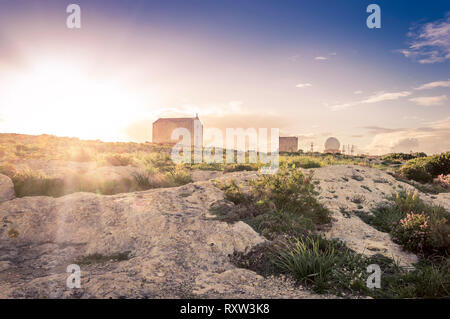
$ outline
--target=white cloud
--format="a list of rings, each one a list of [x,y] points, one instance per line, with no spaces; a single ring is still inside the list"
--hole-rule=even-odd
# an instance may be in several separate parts
[[[298,88],[303,88],[310,87],[313,85],[309,83],[300,83],[295,86]]]
[[[448,100],[446,95],[442,95],[440,96],[420,97],[413,98],[409,99],[411,101],[419,105],[426,106],[441,105],[446,101]]]
[[[326,57],[320,56],[318,56],[313,59],[321,61],[328,60],[328,58]]]
[[[424,84],[414,89],[417,90],[423,90],[436,88],[441,87],[446,87],[450,88],[450,79],[446,81],[437,81]]]
[[[408,48],[406,49],[399,50],[404,56],[422,64],[428,64],[432,63],[443,62],[450,59],[450,14],[447,12],[447,16],[443,19],[423,24],[411,29],[407,35],[409,39]]]
[[[407,91],[403,91],[399,92],[394,92],[384,93],[382,92],[369,97],[365,100],[364,99],[361,103],[365,104],[370,103],[375,103],[383,101],[394,100],[411,95],[411,92]]]
[[[359,90],[357,90],[353,92],[355,95],[358,95],[363,93],[363,91]]]
[[[401,91],[399,92],[389,92],[387,93],[381,92],[368,97],[366,99],[359,101],[352,102],[341,104],[331,106],[331,109],[334,111],[342,110],[354,106],[361,104],[369,104],[376,103],[384,101],[394,100],[411,95],[411,91]]]
[[[364,150],[366,152],[372,154],[384,154],[392,152],[399,152],[420,151],[428,154],[432,154],[444,152],[450,150],[450,117],[443,120],[430,123],[426,126],[420,128],[408,129],[387,129],[384,131],[378,131],[375,135],[372,141]]]

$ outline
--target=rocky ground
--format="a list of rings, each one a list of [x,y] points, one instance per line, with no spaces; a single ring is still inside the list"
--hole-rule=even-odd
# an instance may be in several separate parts
[[[244,186],[248,180],[257,177],[257,172],[239,172],[224,174],[220,172],[194,172],[194,182],[180,187],[106,196],[87,193],[76,193],[59,198],[39,197],[14,198],[10,179],[0,175],[0,298],[211,298],[216,297],[239,298],[325,298],[310,293],[286,278],[264,278],[249,270],[236,268],[228,257],[235,251],[245,252],[265,240],[243,222],[229,224],[215,220],[209,212],[210,205],[225,199],[223,193],[210,182],[209,178],[226,179],[233,178]],[[377,205],[383,204],[391,194],[401,190],[413,188],[376,169],[357,166],[342,165],[314,169],[314,179],[320,182],[318,190],[320,201],[333,212],[333,223],[326,236],[343,240],[350,248],[365,254],[381,253],[408,266],[417,260],[417,256],[405,252],[384,233],[379,232],[363,222],[355,215],[355,211],[368,212]],[[66,289],[67,265],[80,264],[82,276],[80,289]],[[432,197],[420,194],[425,200],[447,206],[450,202],[449,193]],[[90,261],[86,256],[98,256]]]

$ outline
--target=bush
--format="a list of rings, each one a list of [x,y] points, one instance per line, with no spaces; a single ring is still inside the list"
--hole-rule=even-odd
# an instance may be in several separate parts
[[[391,231],[394,241],[401,243],[405,249],[414,252],[419,251],[423,251],[424,247],[431,245],[427,242],[430,240],[430,221],[428,216],[423,213],[416,213],[412,212],[398,222],[394,222],[392,226],[392,231]]]
[[[179,186],[187,184],[192,182],[193,181],[191,175],[185,170],[181,168],[174,168],[176,169],[169,170],[166,174],[168,181],[171,186]]]
[[[30,170],[24,170],[15,173],[12,179],[14,185],[15,193],[17,197],[31,196],[49,196],[58,197],[64,195],[64,184],[63,180],[55,178],[49,178],[42,174],[34,172]]]
[[[229,172],[244,171],[256,171],[258,170],[258,166],[255,164],[231,164],[225,166],[224,171],[225,173]]]
[[[368,290],[365,283],[365,268],[368,264],[368,259],[350,250],[341,242],[328,240],[317,236],[308,236],[287,241],[274,255],[274,263],[280,270],[293,276],[299,281],[310,286],[315,292],[322,293],[332,293],[341,294],[341,292],[351,292],[358,293]]]
[[[297,237],[309,234],[313,232],[315,228],[312,220],[299,214],[287,212],[279,211],[277,212],[265,212],[247,220],[246,221],[253,229],[263,236],[270,240],[274,240],[280,235],[284,236]]]
[[[316,227],[330,222],[330,212],[319,203],[314,196],[314,186],[310,181],[310,177],[306,177],[298,170],[291,172],[279,170],[277,174],[262,176],[256,180],[249,182],[250,186],[249,193],[244,193],[234,180],[229,180],[223,183],[215,181],[215,185],[224,191],[225,198],[236,205],[225,204],[218,206],[211,207],[210,211],[220,219],[229,222],[241,220],[253,227],[260,234],[271,240],[285,236],[297,237],[313,233]]]
[[[450,189],[450,174],[445,175],[443,174],[442,174],[433,180],[433,183],[442,188],[448,190],[446,189]]]
[[[248,195],[244,194],[240,188],[236,183],[235,180],[231,179],[224,182],[214,181],[214,185],[224,191],[225,198],[235,204],[246,204],[250,202],[251,200]]]
[[[434,177],[436,177],[439,175],[443,174],[445,175],[450,174],[450,152],[446,152],[448,153],[443,153],[439,155],[432,156],[427,165],[427,169],[430,174]]]
[[[280,162],[280,166],[284,168],[290,167],[297,168],[318,168],[322,166],[320,158],[316,159],[311,157],[301,156],[294,156],[292,157],[287,157],[286,159],[282,158]]]
[[[412,192],[396,194],[393,204],[374,210],[371,216],[360,214],[360,217],[366,222],[372,225],[378,230],[391,233],[395,242],[399,243],[406,249],[425,257],[437,255],[444,256],[450,252],[450,213],[441,207],[425,204],[418,196],[417,192],[411,193]]]
[[[127,155],[118,154],[114,154],[105,157],[106,162],[113,166],[126,166],[131,165],[133,164],[133,160],[131,156]]]
[[[127,251],[123,252],[115,253],[111,255],[105,255],[98,253],[96,253],[89,255],[83,257],[78,260],[74,261],[74,263],[81,265],[99,264],[103,263],[112,262],[117,262],[129,260],[130,258],[129,256],[131,252],[130,251]]]
[[[390,161],[394,161],[399,160],[405,161],[420,157],[424,157],[428,156],[424,153],[422,152],[418,153],[413,153],[409,154],[403,153],[392,153],[382,156],[382,160]]]
[[[384,270],[382,282],[382,289],[373,290],[373,297],[388,298],[449,298],[450,294],[450,282],[449,278],[450,268],[450,258],[436,258],[433,260],[423,260],[415,265],[416,270],[410,271],[398,267],[387,265]]]
[[[400,168],[400,174],[404,177],[408,179],[423,183],[427,183],[432,181],[433,177],[428,171],[426,166],[429,161],[425,158],[418,158],[420,159],[415,159],[408,161],[405,165]]]
[[[314,196],[318,194],[314,190],[314,186],[311,182],[312,175],[306,177],[300,170],[294,170],[290,172],[286,170],[279,170],[277,174],[269,175],[264,175],[256,180],[250,181],[251,192],[256,201],[262,204],[273,205],[275,210],[299,214],[310,219],[316,224],[321,224],[330,222],[330,212],[320,204]]]
[[[442,153],[442,154],[429,157],[422,157],[413,159],[408,161],[405,165],[401,167],[400,171],[401,175],[406,178],[414,180],[419,182],[424,183],[432,182],[433,178],[439,175],[443,174],[445,175],[450,174],[450,152]]]

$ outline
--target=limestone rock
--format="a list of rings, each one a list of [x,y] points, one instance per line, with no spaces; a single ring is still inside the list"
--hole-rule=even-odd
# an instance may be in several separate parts
[[[233,276],[237,268],[230,261],[229,255],[236,251],[244,252],[265,241],[249,226],[242,222],[228,224],[214,219],[209,213],[209,208],[213,202],[224,200],[223,193],[210,182],[197,182],[174,188],[149,190],[150,191],[104,196],[87,193],[76,193],[59,198],[41,197],[27,197],[1,203],[0,238],[0,298],[186,298],[210,292],[200,287],[207,280],[208,286],[218,286],[217,290],[210,293],[217,297],[244,297],[253,298],[263,296],[285,297],[286,293],[281,288],[275,293],[269,289],[273,284],[265,279],[250,271],[242,270],[243,276]],[[67,267],[71,264],[78,264],[81,269],[81,289],[66,288]],[[289,296],[299,298],[309,296],[307,291],[295,290],[292,282]],[[222,276],[211,275],[223,272],[233,273],[224,283]],[[278,282],[279,288],[285,284]]]
[[[10,178],[7,176],[0,174],[0,202],[7,201],[15,198],[14,186]]]

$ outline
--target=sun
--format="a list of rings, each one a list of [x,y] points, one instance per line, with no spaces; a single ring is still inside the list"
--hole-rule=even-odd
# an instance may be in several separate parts
[[[149,102],[147,96],[144,100],[138,90],[122,83],[119,76],[109,77],[98,73],[96,68],[88,69],[79,65],[62,62],[43,60],[20,72],[16,72],[10,76],[6,85],[0,92],[0,109],[2,116],[6,120],[3,126],[4,131],[8,129],[8,125],[16,128],[21,126],[21,133],[38,134],[46,133],[62,136],[72,136],[86,139],[121,140],[121,130],[132,122],[138,119]]]

